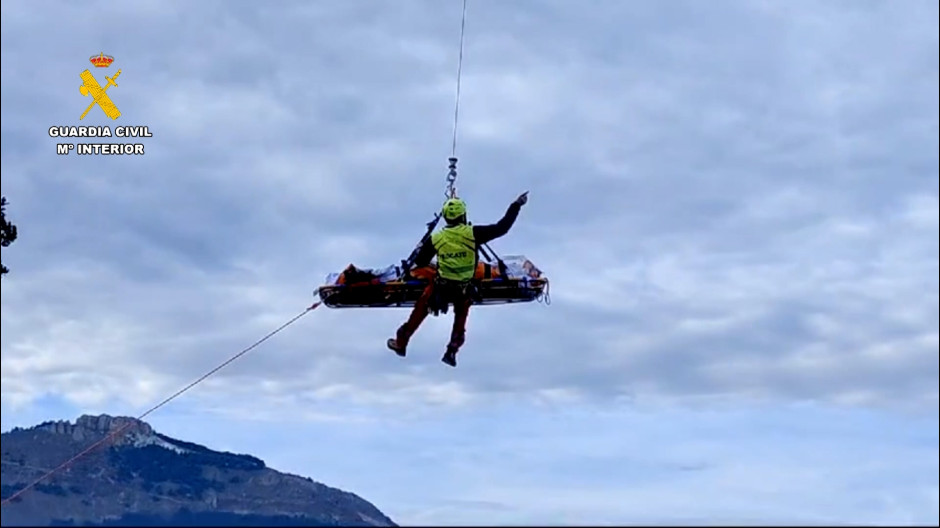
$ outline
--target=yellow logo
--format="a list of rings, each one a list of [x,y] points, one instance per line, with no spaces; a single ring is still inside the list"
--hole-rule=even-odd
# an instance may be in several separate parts
[[[102,88],[87,68],[80,75],[83,82],[80,87],[80,91],[83,96],[92,96],[92,101],[81,115],[80,120],[84,119],[86,116],[96,104],[100,107],[105,114],[113,120],[117,119],[122,114],[106,92],[110,86],[118,86],[115,81],[121,73],[120,69],[111,77],[105,76],[107,83]],[[90,61],[97,67],[108,67],[113,61],[113,57],[101,55],[91,57]]]
[[[148,126],[68,125],[49,126],[48,135],[61,141],[67,141],[71,138],[87,138],[78,143],[56,143],[56,155],[66,156],[72,153],[79,155],[143,155],[145,145],[139,138],[153,137]],[[106,82],[101,84],[91,72],[91,68],[87,68],[79,74],[82,81],[79,90],[89,103],[78,119],[83,120],[92,110],[97,105],[105,115],[114,121],[123,115],[111,98],[112,92],[108,88],[118,86],[117,80],[123,71],[119,68],[112,76],[104,75]],[[94,68],[110,68],[115,58],[102,52],[87,59]]]

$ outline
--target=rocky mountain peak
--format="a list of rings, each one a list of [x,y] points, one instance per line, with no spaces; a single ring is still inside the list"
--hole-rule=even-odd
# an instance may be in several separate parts
[[[78,441],[92,439],[110,434],[120,429],[124,429],[123,433],[115,440],[115,444],[119,445],[129,440],[140,441],[154,436],[154,429],[147,423],[132,417],[122,416],[112,416],[105,414],[98,415],[82,415],[73,423],[66,420],[53,421],[40,424],[37,429],[60,435],[67,435]]]
[[[30,428],[16,428],[2,434],[2,483],[0,494],[5,500],[17,494],[4,508],[3,525],[168,526],[224,525],[239,526],[395,526],[394,522],[375,506],[358,495],[322,484],[310,478],[273,470],[257,457],[217,450],[160,433],[144,422],[127,416],[83,415],[73,422],[63,420],[46,422]],[[69,466],[19,495],[46,468],[54,467],[91,447],[95,447]],[[94,444],[118,430],[112,441]]]

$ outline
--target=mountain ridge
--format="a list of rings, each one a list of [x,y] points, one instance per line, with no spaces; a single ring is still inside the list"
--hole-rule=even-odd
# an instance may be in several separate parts
[[[81,415],[74,423],[66,420],[48,421],[26,428],[18,427],[2,434],[2,480],[0,495],[5,500],[43,474],[110,435],[114,436],[69,466],[4,505],[2,511],[2,525],[169,526],[177,525],[366,526],[397,526],[394,522],[371,503],[350,492],[327,486],[310,478],[274,470],[253,455],[224,452],[159,433],[148,424],[134,417],[102,415]]]

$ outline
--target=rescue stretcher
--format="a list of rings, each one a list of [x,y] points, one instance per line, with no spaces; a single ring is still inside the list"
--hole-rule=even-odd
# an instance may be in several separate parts
[[[318,288],[317,294],[324,305],[334,308],[413,307],[430,281],[437,275],[436,266],[433,262],[428,266],[416,268],[404,273],[402,266],[390,266],[386,268],[359,268],[351,264],[342,272],[330,274],[323,285]],[[492,305],[538,301],[548,302],[548,280],[532,262],[523,256],[508,256],[495,265],[482,262],[478,263],[474,281],[478,293],[475,305]]]

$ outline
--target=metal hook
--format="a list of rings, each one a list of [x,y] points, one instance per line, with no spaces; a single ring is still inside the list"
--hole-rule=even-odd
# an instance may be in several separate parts
[[[447,188],[445,194],[446,198],[455,198],[457,194],[456,188],[457,170],[456,165],[459,160],[455,157],[451,157],[449,160],[449,171],[446,179],[447,183]]]

